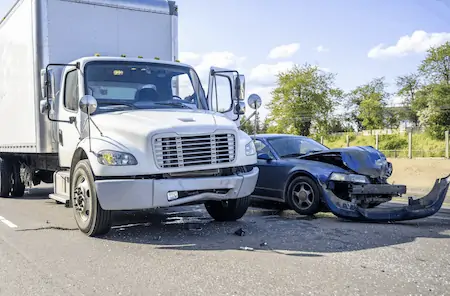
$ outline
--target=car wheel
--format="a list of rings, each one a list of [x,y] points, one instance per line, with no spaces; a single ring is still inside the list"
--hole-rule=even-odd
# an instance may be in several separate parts
[[[313,215],[319,212],[321,204],[320,201],[320,195],[318,187],[315,181],[308,177],[304,176],[298,176],[291,181],[288,187],[285,199],[287,204],[296,212],[301,215]]]
[[[109,232],[112,222],[111,211],[103,210],[98,200],[94,182],[94,176],[92,172],[90,164],[87,160],[81,160],[75,167],[71,180],[71,196],[73,208],[73,211],[77,225],[82,232],[91,237],[105,234]]]

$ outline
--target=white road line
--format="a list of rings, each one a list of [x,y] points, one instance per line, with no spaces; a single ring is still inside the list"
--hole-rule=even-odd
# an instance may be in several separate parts
[[[11,228],[16,228],[19,227],[10,221],[1,216],[0,217],[0,221]]]

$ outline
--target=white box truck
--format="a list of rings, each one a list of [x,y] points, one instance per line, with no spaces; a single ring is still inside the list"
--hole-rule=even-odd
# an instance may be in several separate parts
[[[79,230],[90,236],[103,235],[111,229],[111,211],[147,209],[204,203],[211,217],[220,221],[239,220],[247,210],[259,173],[256,167],[256,151],[251,137],[239,129],[240,116],[244,113],[245,77],[237,71],[211,67],[208,89],[206,94],[194,67],[178,62],[177,28],[178,9],[175,2],[162,0],[20,0],[13,5],[0,24],[0,197],[19,198],[24,195],[25,188],[44,183],[54,183],[54,191],[49,197],[72,208]]]

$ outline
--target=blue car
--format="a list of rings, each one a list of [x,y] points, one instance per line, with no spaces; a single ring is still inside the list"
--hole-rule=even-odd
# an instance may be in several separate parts
[[[428,195],[419,199],[409,198],[408,206],[400,207],[390,207],[376,208],[381,204],[391,201],[393,197],[400,196],[406,193],[407,189],[405,185],[392,185],[387,182],[393,171],[392,163],[388,162],[384,154],[370,146],[358,146],[335,149],[330,149],[309,137],[281,134],[257,134],[255,138],[255,144],[258,156],[259,179],[252,197],[253,201],[268,201],[281,203],[294,210],[301,215],[313,215],[323,210],[330,211],[337,216],[348,219],[357,220],[394,221],[417,219],[432,215],[440,209],[447,193],[450,175],[436,180],[435,185]]]

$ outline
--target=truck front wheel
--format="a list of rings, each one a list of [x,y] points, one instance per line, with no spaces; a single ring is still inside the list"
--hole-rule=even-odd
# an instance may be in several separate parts
[[[94,176],[88,160],[81,160],[75,167],[71,180],[71,197],[75,219],[79,229],[87,235],[92,237],[108,233],[111,228],[111,212],[109,211],[103,210],[98,200],[94,180]]]
[[[251,201],[249,196],[241,198],[222,201],[209,201],[205,202],[205,207],[210,216],[217,221],[235,221],[243,217],[247,211]]]

